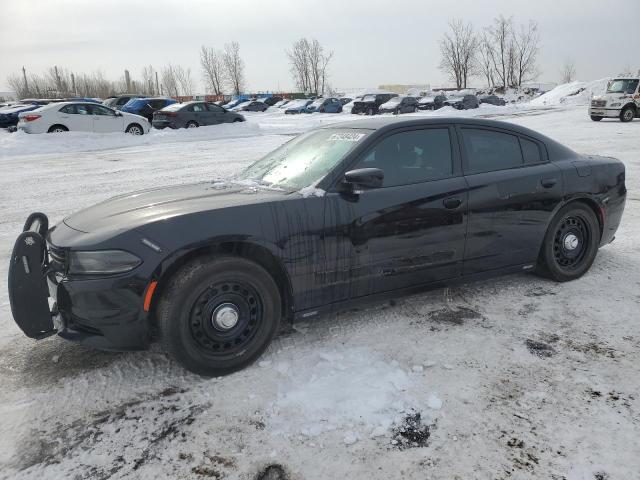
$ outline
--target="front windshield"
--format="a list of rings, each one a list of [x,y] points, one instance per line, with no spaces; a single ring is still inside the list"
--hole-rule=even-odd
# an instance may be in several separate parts
[[[286,143],[250,166],[239,175],[238,180],[252,181],[272,187],[293,190],[297,190],[314,185],[323,178],[361,141],[369,134],[370,130],[341,128],[317,130],[303,134]]]
[[[315,100],[311,105],[312,106],[317,107],[321,106],[324,102],[324,99],[317,99],[319,100]]]
[[[401,103],[402,99],[401,97],[394,97],[392,98],[385,103],[392,104]]]
[[[618,79],[610,82],[607,89],[607,93],[620,93],[633,94],[638,86],[639,80],[637,79]]]
[[[365,95],[362,100],[366,102],[369,101],[374,101],[376,100],[376,96],[374,95]]]

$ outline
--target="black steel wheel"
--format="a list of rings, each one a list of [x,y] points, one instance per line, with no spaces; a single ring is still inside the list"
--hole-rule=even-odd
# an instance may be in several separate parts
[[[231,256],[200,258],[186,265],[171,278],[158,304],[157,316],[162,342],[166,350],[190,371],[207,376],[216,376],[228,374],[243,368],[257,359],[267,347],[277,330],[281,314],[281,301],[278,288],[270,274],[259,265],[247,259]]]
[[[557,281],[565,281],[572,280],[581,276],[589,269],[595,258],[600,243],[600,227],[596,216],[592,209],[584,203],[570,203],[561,209],[554,218],[548,228],[541,251],[538,263],[540,272]]]

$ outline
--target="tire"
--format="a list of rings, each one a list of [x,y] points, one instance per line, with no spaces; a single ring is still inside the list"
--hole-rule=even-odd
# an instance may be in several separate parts
[[[374,115],[374,109],[370,107],[367,111],[367,115]]]
[[[183,366],[192,372],[205,376],[217,376],[229,374],[244,368],[256,360],[268,346],[278,329],[281,316],[281,301],[278,287],[269,273],[256,263],[240,257],[231,256],[201,257],[186,265],[171,278],[158,304],[157,317],[163,348]]]
[[[139,124],[134,123],[129,125],[125,131],[125,133],[127,133],[133,135],[140,136],[144,134],[144,130],[143,129]]]
[[[593,210],[583,203],[573,202],[560,209],[551,222],[545,235],[538,262],[538,269],[541,274],[558,282],[563,282],[577,279],[589,270],[596,256],[601,236],[599,223]]]
[[[625,107],[621,110],[619,118],[620,118],[620,121],[625,123],[630,122],[635,118],[636,112],[636,111],[634,107],[629,105]]]
[[[233,123],[242,122],[243,122],[243,120],[239,118],[237,118],[233,120]]]
[[[196,122],[194,121],[190,121],[186,124],[185,128],[198,128],[199,126],[200,125]]]
[[[590,116],[591,120],[594,121],[601,121],[603,117],[597,116],[592,116],[594,115]]]
[[[68,132],[68,128],[62,125],[53,125],[48,129],[48,133],[61,133]]]

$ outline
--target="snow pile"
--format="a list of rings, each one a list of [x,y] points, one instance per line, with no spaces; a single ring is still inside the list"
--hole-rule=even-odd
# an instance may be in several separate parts
[[[602,95],[605,91],[609,78],[605,78],[589,82],[583,82],[577,81],[560,85],[537,98],[530,101],[530,105],[535,106],[574,105],[588,105],[590,100],[593,95]]]
[[[349,429],[347,444],[361,436],[369,436],[374,432],[388,429],[401,413],[408,411],[416,406],[408,391],[412,383],[409,375],[395,362],[389,362],[365,349],[350,349],[342,351],[331,351],[315,354],[309,363],[315,366],[311,369],[286,369],[287,381],[281,383],[279,395],[273,406],[272,427],[274,432],[284,434],[300,434],[313,437],[329,431]],[[290,422],[291,418],[304,419],[300,422]],[[298,431],[289,431],[293,425],[297,425]]]
[[[0,130],[0,158],[19,155],[29,155],[91,151],[167,143],[180,142],[205,141],[226,138],[233,138],[257,135],[261,133],[259,125],[252,122],[233,123],[207,126],[191,129],[165,129],[161,130],[153,129],[147,134],[138,136],[122,133],[66,132],[62,134],[27,134],[21,131],[10,133]]]

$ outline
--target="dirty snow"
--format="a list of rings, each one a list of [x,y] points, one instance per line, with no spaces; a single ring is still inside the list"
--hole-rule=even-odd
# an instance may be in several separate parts
[[[484,106],[474,111],[421,112],[415,115],[478,115],[511,121],[536,129],[582,152],[615,156],[626,162],[629,199],[617,241],[601,250],[589,274],[580,280],[562,285],[524,274],[436,290],[327,316],[312,322],[286,326],[257,364],[225,378],[203,379],[187,373],[155,347],[151,351],[120,354],[92,351],[54,337],[37,342],[26,339],[12,322],[6,290],[7,259],[25,217],[34,210],[46,211],[54,224],[73,211],[119,193],[165,184],[224,179],[303,130],[358,116],[322,114],[286,116],[280,112],[249,114],[247,124],[155,133],[142,137],[85,135],[35,136],[0,134],[0,200],[3,206],[0,234],[0,331],[0,478],[31,479],[289,478],[294,479],[367,478],[615,480],[636,478],[640,468],[640,328],[638,320],[640,269],[639,151],[640,121],[624,124],[614,121],[590,122],[585,108],[560,103],[551,105]]]

